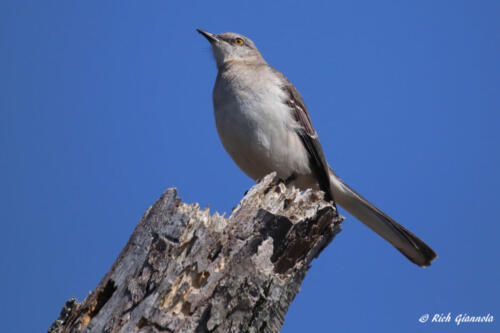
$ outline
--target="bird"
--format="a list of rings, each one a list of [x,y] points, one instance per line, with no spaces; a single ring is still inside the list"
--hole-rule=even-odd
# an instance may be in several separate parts
[[[339,205],[391,244],[412,262],[421,267],[429,266],[437,255],[427,244],[363,197],[350,187],[335,174],[327,162],[321,145],[302,97],[292,83],[280,72],[268,64],[252,40],[240,34],[230,32],[217,34],[197,29],[210,43],[218,71],[212,94],[215,121],[218,134],[224,148],[239,168],[253,180],[258,181],[271,172],[276,172],[279,178],[302,190],[311,189],[320,190],[325,193],[324,199]]]

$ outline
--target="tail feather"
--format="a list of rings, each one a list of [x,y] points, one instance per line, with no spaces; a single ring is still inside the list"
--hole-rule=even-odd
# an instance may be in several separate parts
[[[437,257],[436,253],[424,242],[404,227],[388,216],[347,185],[330,170],[331,186],[335,202],[337,203],[362,222],[378,234],[389,242],[411,261],[419,266],[429,266],[433,260]]]

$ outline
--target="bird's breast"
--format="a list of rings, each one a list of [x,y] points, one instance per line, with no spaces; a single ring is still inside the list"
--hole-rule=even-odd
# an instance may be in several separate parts
[[[266,78],[258,74],[259,79],[250,74],[224,77],[224,75],[218,75],[213,94],[214,110],[217,129],[223,146],[242,171],[255,180],[260,179],[270,172],[276,171],[280,177],[286,178],[295,173],[299,173],[309,170],[309,164],[303,146],[294,128],[295,121],[292,116],[289,106],[285,103],[286,95],[279,83],[272,78]]]

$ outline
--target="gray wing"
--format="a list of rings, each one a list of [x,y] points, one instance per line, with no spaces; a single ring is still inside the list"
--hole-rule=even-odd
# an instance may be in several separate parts
[[[325,200],[329,201],[334,200],[330,185],[329,167],[327,163],[317,134],[312,124],[311,120],[304,102],[297,90],[282,73],[273,68],[272,69],[275,73],[282,77],[284,83],[283,89],[288,95],[287,103],[290,107],[293,113],[293,115],[299,126],[296,130],[309,155],[309,163],[314,173],[317,178],[320,189],[325,192]]]

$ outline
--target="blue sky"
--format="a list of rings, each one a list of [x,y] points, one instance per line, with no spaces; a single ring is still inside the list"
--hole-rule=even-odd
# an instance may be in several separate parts
[[[500,182],[500,3],[496,1],[234,1],[4,1],[0,1],[0,216],[2,227],[0,253],[2,295],[0,315],[4,332],[39,332],[47,329],[67,299],[75,295],[80,301],[96,286],[122,249],[144,211],[169,187],[177,187],[184,202],[210,206],[212,211],[229,212],[253,182],[240,172],[222,148],[215,129],[211,99],[216,70],[206,40],[195,32],[196,27],[215,32],[237,31],[253,39],[269,63],[287,75],[301,92],[323,145],[328,162],[345,181],[431,245],[440,256],[429,269],[419,269],[355,219],[346,214],[343,231],[314,263],[285,319],[283,332],[380,332],[491,332],[499,330],[500,311],[499,216],[497,212]],[[496,316],[493,324],[422,324],[417,321],[423,314],[447,313]]]

